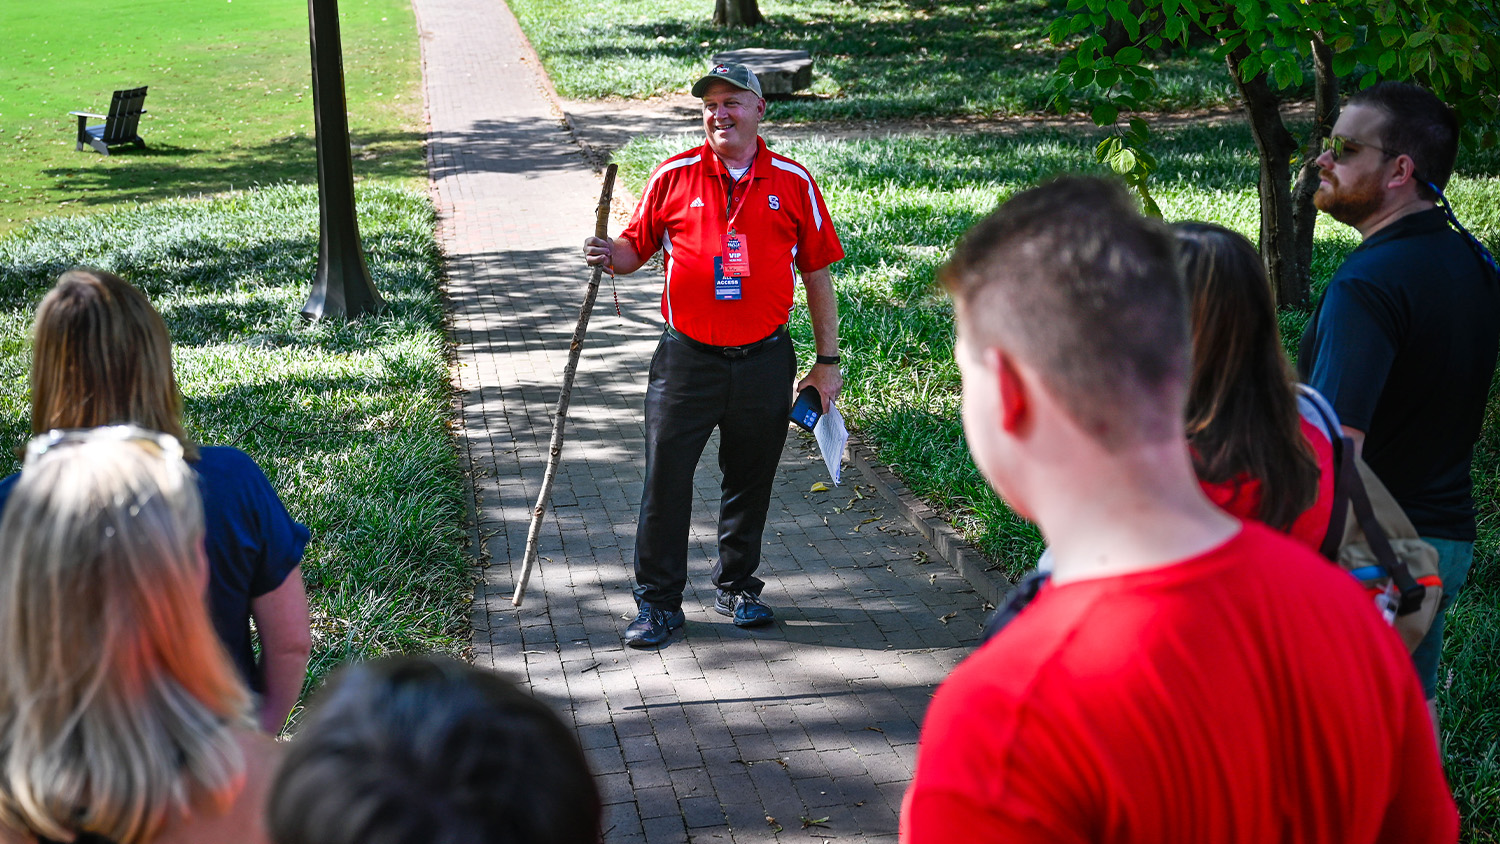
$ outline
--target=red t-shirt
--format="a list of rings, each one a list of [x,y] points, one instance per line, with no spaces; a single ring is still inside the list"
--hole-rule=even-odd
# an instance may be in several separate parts
[[[1454,842],[1459,827],[1420,687],[1404,647],[1352,578],[1305,547],[1249,522],[1239,535],[1208,553],[1162,569],[1047,587],[1015,621],[958,667],[936,693],[926,716],[914,780],[904,801],[900,835],[905,844],[996,842],[1258,842]]]
[[[1319,470],[1318,494],[1313,504],[1296,518],[1285,533],[1319,553],[1331,519],[1334,490],[1335,471],[1331,441],[1321,427],[1303,418],[1301,422],[1302,431],[1313,451]],[[1216,484],[1202,483],[1202,489],[1213,502],[1231,514],[1245,520],[1258,521],[1262,487],[1260,479],[1247,477],[1239,480]]]
[[[662,313],[669,326],[701,343],[724,346],[742,345],[762,339],[787,322],[793,301],[793,268],[804,274],[819,270],[845,256],[818,187],[804,167],[767,149],[764,139],[757,139],[758,151],[748,173],[736,184],[707,144],[669,158],[652,175],[628,226],[621,234],[644,260],[661,248],[666,251]],[[716,299],[714,259],[722,256],[729,221],[726,209],[732,184],[734,192],[732,209],[735,230],[746,237],[749,256],[749,274],[742,279],[740,300]]]

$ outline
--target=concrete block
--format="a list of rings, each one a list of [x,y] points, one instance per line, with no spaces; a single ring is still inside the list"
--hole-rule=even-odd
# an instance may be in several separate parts
[[[812,79],[812,60],[808,51],[759,48],[745,48],[715,54],[711,60],[711,66],[724,63],[733,63],[745,65],[758,76],[764,95],[787,94],[810,87]]]

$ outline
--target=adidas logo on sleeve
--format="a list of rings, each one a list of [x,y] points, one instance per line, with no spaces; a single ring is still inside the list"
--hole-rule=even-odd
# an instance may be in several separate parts
[[[701,198],[702,197],[696,197],[690,205],[689,208],[695,208],[704,207],[705,204]]]

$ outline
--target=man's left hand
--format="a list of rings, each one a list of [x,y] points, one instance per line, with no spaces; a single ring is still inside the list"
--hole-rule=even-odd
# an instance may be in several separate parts
[[[822,400],[822,412],[826,414],[829,410],[832,402],[840,393],[843,382],[841,371],[837,364],[815,364],[804,378],[797,383],[795,392],[800,393],[805,387],[810,386],[817,388]]]

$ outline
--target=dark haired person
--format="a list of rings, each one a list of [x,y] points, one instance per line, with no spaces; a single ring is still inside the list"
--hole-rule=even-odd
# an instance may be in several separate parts
[[[1187,434],[1197,474],[1211,500],[1237,517],[1259,521],[1319,551],[1330,523],[1334,485],[1332,433],[1325,430],[1311,398],[1300,394],[1281,343],[1274,303],[1259,253],[1241,234],[1209,223],[1185,222],[1173,225],[1189,301],[1193,363],[1187,398]]]
[[[968,233],[942,276],[955,301],[965,435],[980,471],[1018,513],[1037,522],[1054,555],[1053,577],[1028,608],[951,673],[930,703],[900,826],[906,844],[1012,842],[1453,842],[1459,827],[1419,688],[1403,644],[1352,578],[1306,547],[1257,523],[1238,521],[1208,501],[1197,480],[1182,424],[1190,370],[1187,306],[1171,230],[1141,216],[1121,186],[1098,179],[1061,179],[1015,196]]]
[[[396,657],[346,667],[321,695],[281,767],[271,790],[268,824],[274,844],[599,844],[601,803],[583,753],[572,733],[548,708],[500,676],[441,657]]]
[[[1422,537],[1439,549],[1444,595],[1439,614],[1413,656],[1436,722],[1435,692],[1446,610],[1466,579],[1473,557],[1476,523],[1469,472],[1500,344],[1500,287],[1490,255],[1454,220],[1443,196],[1457,155],[1458,129],[1454,113],[1429,92],[1410,84],[1382,83],[1352,95],[1335,124],[1328,149],[1318,159],[1322,181],[1314,198],[1318,209],[1361,232],[1362,241],[1335,274],[1301,341],[1300,376],[1329,400],[1367,462],[1403,508]]]

